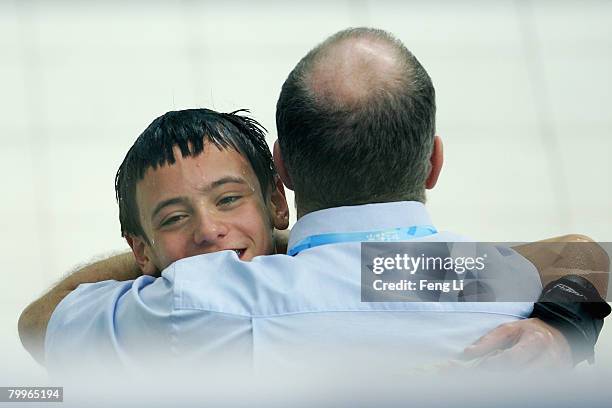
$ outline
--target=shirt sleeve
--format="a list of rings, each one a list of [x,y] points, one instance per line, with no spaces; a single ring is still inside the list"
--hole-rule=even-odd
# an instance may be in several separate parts
[[[225,362],[228,356],[240,362],[250,362],[254,348],[253,317],[278,312],[278,293],[285,293],[287,289],[283,284],[281,290],[273,283],[278,280],[270,275],[269,262],[274,259],[286,261],[293,259],[285,256],[267,257],[247,263],[239,261],[234,251],[223,251],[183,259],[174,263],[164,270],[161,277],[142,276],[133,281],[106,281],[81,285],[60,302],[53,313],[47,328],[45,342],[46,367],[51,372],[60,372],[89,366],[110,367],[110,373],[116,365],[129,369],[163,365],[168,362],[181,364],[180,360],[203,361],[220,358]],[[273,269],[279,273],[288,269],[285,264]]]
[[[46,331],[45,344],[46,367],[52,373],[71,367],[91,364],[111,366],[126,365],[129,361],[147,353],[147,347],[140,347],[142,339],[153,335],[161,344],[171,339],[171,317],[173,309],[172,284],[165,278],[155,279],[149,276],[142,276],[133,281],[117,281],[111,280],[81,285],[62,300],[53,312]]]

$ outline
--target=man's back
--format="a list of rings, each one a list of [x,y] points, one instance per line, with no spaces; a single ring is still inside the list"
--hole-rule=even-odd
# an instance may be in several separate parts
[[[79,361],[100,359],[105,352],[121,358],[129,364],[135,361],[139,364],[152,359],[178,358],[196,365],[218,359],[233,360],[258,368],[276,364],[305,366],[319,358],[329,362],[376,356],[381,361],[393,361],[412,368],[457,357],[463,348],[500,324],[528,317],[533,303],[512,303],[362,302],[361,287],[360,244],[355,241],[318,246],[301,252],[294,257],[282,255],[255,258],[252,262],[239,262],[233,252],[227,251],[183,259],[171,265],[160,279],[140,278],[135,283],[107,282],[85,286],[59,305],[54,316],[63,315],[61,322],[53,317],[49,325],[46,354],[59,362],[66,361],[72,352],[71,344],[92,344],[92,348],[78,355]],[[423,205],[414,201],[338,208],[316,212],[303,217],[293,229],[290,246],[306,237],[333,232],[350,232],[431,224]],[[81,319],[71,320],[65,311],[75,307],[81,297],[92,297],[92,291],[98,291],[98,303],[89,305],[92,314],[80,313]],[[83,332],[87,338],[64,338],[62,329],[64,325],[83,325],[84,315],[96,329]],[[536,299],[541,289],[537,271],[525,261],[531,292],[524,297]],[[462,237],[448,233],[435,233],[419,240],[440,241],[464,241]],[[66,330],[72,336],[79,330]],[[108,343],[94,346],[100,340]]]

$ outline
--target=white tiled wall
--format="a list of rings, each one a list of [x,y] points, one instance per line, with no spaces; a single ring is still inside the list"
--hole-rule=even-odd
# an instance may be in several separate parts
[[[438,226],[485,240],[533,240],[569,232],[586,233],[600,240],[612,240],[612,168],[609,157],[612,147],[612,79],[612,2],[602,1],[424,1],[252,2],[174,1],[92,2],[12,0],[0,2],[0,171],[4,193],[1,200],[2,256],[4,265],[0,319],[1,354],[17,359],[19,371],[41,372],[22,350],[16,335],[16,318],[25,305],[75,265],[99,254],[126,247],[120,238],[113,187],[114,173],[130,145],[153,118],[171,109],[205,106],[224,111],[247,107],[268,128],[270,144],[275,138],[274,107],[281,85],[292,67],[310,48],[330,34],[348,26],[369,25],[391,30],[412,50],[432,76],[438,95],[438,130],[445,143],[446,164],[438,188],[429,194],[429,207]],[[612,330],[607,329],[599,343],[600,361],[612,362]]]

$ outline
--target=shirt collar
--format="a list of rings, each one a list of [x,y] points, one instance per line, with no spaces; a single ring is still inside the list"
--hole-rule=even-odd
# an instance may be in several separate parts
[[[309,236],[332,233],[361,232],[401,227],[409,227],[417,225],[433,225],[423,203],[414,201],[404,201],[400,202],[392,202],[330,208],[309,213],[300,218],[292,228],[289,239],[288,248],[292,247]]]

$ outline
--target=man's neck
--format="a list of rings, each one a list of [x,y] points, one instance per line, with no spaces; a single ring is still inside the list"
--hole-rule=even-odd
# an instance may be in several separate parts
[[[361,232],[384,230],[398,228],[407,228],[415,226],[433,226],[432,222],[423,204],[415,201],[402,201],[400,202],[370,203],[360,205],[336,207],[313,211],[303,214],[293,226],[289,239],[289,248],[311,236],[326,234]]]
[[[302,205],[296,196],[295,198],[297,215],[297,220],[310,213],[322,210],[333,208],[344,207],[357,206],[369,204],[378,204],[398,202],[413,201],[422,202],[420,203],[425,204],[425,198],[423,194],[423,200],[416,200],[412,198],[405,198],[403,197],[395,199],[390,199],[382,201],[378,201],[372,200],[372,201],[349,203],[336,206],[324,207],[326,206],[318,207]]]

